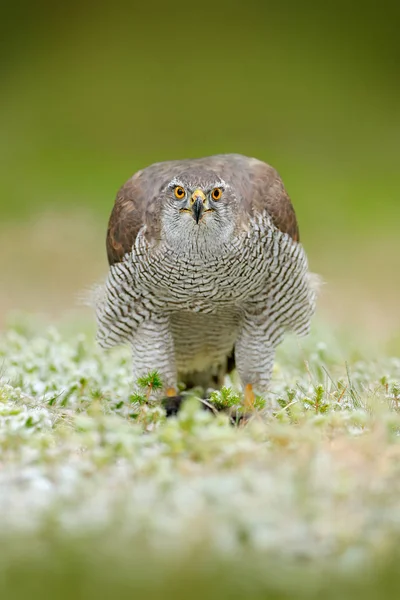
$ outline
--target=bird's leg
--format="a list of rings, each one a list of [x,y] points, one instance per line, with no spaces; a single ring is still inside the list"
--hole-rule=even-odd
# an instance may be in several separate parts
[[[245,409],[250,411],[254,409],[255,399],[255,395],[254,393],[252,384],[248,383],[245,387],[244,392],[244,407]]]
[[[246,315],[243,321],[241,329],[235,347],[235,353],[236,367],[244,388],[244,403],[247,409],[254,408],[255,396],[255,392],[261,394],[267,391],[271,376],[274,361],[275,351],[265,331],[265,326],[263,320],[258,316]]]
[[[174,396],[177,392],[177,377],[173,339],[169,325],[169,320],[167,316],[154,316],[149,320],[144,321],[139,327],[132,342],[133,374],[135,383],[138,378],[146,376],[153,371],[157,371],[163,384],[162,395]]]

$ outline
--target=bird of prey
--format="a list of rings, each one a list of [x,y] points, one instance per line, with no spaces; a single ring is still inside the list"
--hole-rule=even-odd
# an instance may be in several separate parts
[[[109,221],[106,244],[110,270],[97,302],[98,341],[104,348],[127,342],[132,345],[134,380],[156,369],[164,384],[164,394],[171,396],[177,393],[178,380],[189,386],[199,385],[206,389],[220,385],[226,373],[235,364],[247,397],[266,392],[271,376],[275,349],[286,331],[291,330],[301,335],[309,331],[310,321],[315,309],[315,289],[304,249],[299,242],[299,231],[294,209],[280,177],[274,168],[259,160],[236,154],[227,154],[201,158],[156,163],[134,174],[119,190]]]

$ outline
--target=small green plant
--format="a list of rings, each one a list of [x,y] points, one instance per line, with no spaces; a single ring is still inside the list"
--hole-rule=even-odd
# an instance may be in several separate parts
[[[399,409],[400,393],[400,383],[393,383],[390,389],[390,393],[393,399],[394,405],[397,411]]]
[[[135,404],[136,403],[142,406],[148,403],[148,397],[143,393],[138,392],[134,392],[129,396],[129,400],[131,404]]]
[[[283,409],[284,409],[294,402],[296,397],[296,390],[292,389],[287,389],[286,392],[286,398],[284,397],[278,397],[277,400],[278,405]]]
[[[221,390],[212,392],[210,396],[209,401],[217,410],[222,410],[231,408],[236,406],[240,406],[241,402],[239,395],[232,390],[232,388],[226,387],[222,387]]]
[[[322,414],[327,412],[330,407],[330,403],[326,401],[325,396],[326,392],[324,387],[321,383],[315,386],[314,393],[312,397],[308,397],[303,400],[303,403],[306,409],[310,409],[314,410],[316,414]]]
[[[154,370],[147,375],[139,378],[138,377],[137,384],[139,388],[143,389],[144,393],[145,401],[149,402],[151,394],[155,391],[162,389],[163,385],[161,378],[156,370]],[[140,400],[136,400],[141,404]]]
[[[254,402],[254,408],[257,410],[261,410],[265,409],[267,403],[266,399],[262,396],[257,395]]]

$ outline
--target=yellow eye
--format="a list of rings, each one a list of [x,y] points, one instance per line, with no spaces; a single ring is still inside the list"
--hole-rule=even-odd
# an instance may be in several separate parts
[[[214,188],[211,194],[212,199],[216,201],[217,201],[221,198],[222,194],[222,189],[220,188]]]
[[[185,196],[185,191],[183,187],[179,186],[178,185],[175,189],[175,195],[177,199],[183,199]]]

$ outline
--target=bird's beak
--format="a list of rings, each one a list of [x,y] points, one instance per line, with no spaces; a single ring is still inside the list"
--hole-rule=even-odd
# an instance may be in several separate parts
[[[206,201],[206,197],[204,193],[201,189],[196,189],[193,193],[190,199],[190,203],[192,211],[193,217],[198,225],[204,210]]]

